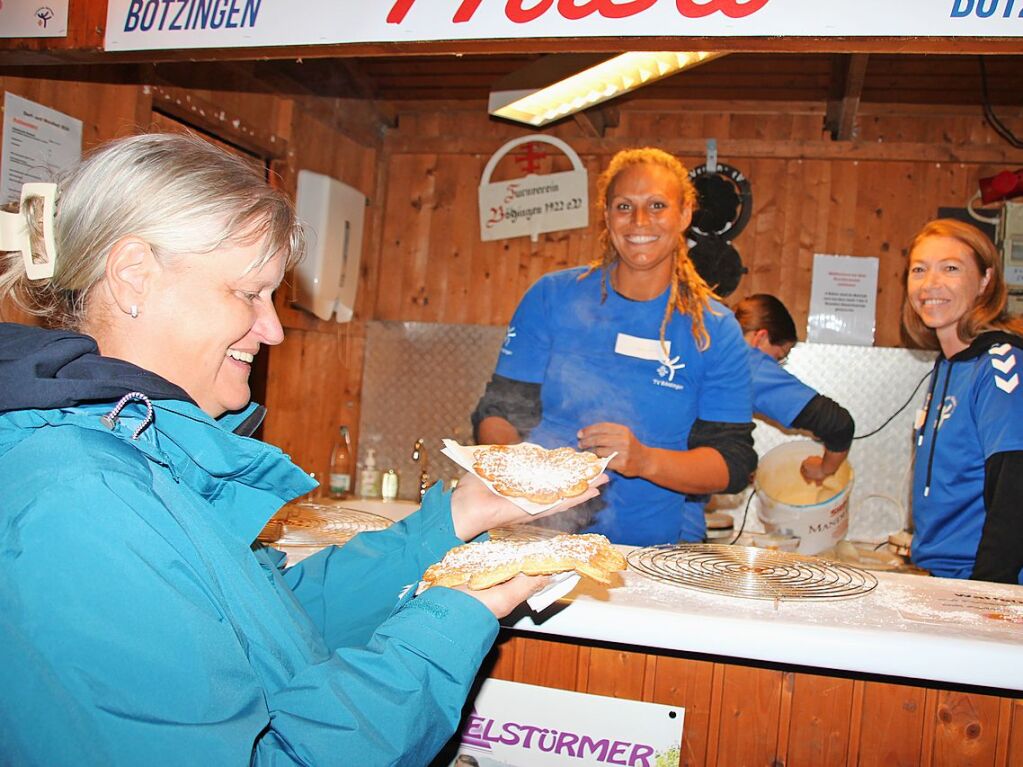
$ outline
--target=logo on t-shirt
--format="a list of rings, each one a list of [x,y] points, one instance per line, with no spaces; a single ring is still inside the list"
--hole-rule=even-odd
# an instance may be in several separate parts
[[[659,378],[654,378],[652,382],[656,385],[681,391],[685,388],[683,384],[674,382],[675,373],[679,370],[685,368],[686,364],[680,361],[680,356],[670,357],[668,353],[662,352],[660,355],[659,364],[656,371]]]
[[[996,372],[993,377],[994,383],[997,388],[1009,394],[1015,390],[1019,383],[1019,372],[1012,372],[1016,364],[1016,358],[1012,351],[1012,346],[1006,343],[991,348],[987,351],[991,357],[991,365]]]
[[[515,326],[509,326],[501,349],[501,353],[507,355],[513,354],[513,352],[508,348],[511,342],[516,336]]]
[[[951,418],[957,406],[957,400],[955,396],[949,394],[946,398],[941,408],[938,421],[937,428],[940,428],[945,421]]]
[[[667,354],[661,354],[660,365],[657,369],[657,373],[663,379],[666,375],[668,381],[674,381],[675,372],[685,367],[685,363],[680,363],[680,356],[669,358]]]

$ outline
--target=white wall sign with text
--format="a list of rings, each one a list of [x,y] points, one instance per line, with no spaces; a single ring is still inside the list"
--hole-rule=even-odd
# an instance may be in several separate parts
[[[854,2],[823,2],[819,0],[372,0],[202,0],[108,0],[105,49],[122,50],[279,46],[372,42],[395,42],[486,39],[682,36],[691,37],[854,36],[1023,37],[1023,6],[1012,0],[861,0]]]
[[[808,342],[873,346],[876,323],[876,308],[878,261],[877,257],[857,257],[815,254],[814,259],[810,307],[808,321]]]
[[[68,0],[0,0],[0,38],[22,38],[67,37]]]
[[[459,754],[451,765],[477,765],[481,767],[578,767],[582,765],[630,765],[634,767],[678,767],[685,708],[568,691],[493,679],[487,679],[473,702],[473,710],[461,730]]]
[[[541,233],[587,227],[589,219],[588,188],[587,173],[577,153],[561,139],[541,134],[534,134],[513,139],[502,146],[489,160],[483,172],[478,194],[481,238],[486,241],[529,235],[534,242]],[[507,153],[520,146],[545,143],[555,146],[571,160],[574,170],[541,175],[528,174],[524,177],[495,182],[490,181],[494,168]]]
[[[0,205],[20,199],[22,183],[30,182],[51,182],[59,172],[74,166],[80,160],[82,151],[82,122],[58,111],[8,92],[4,96],[4,112],[2,142],[2,155],[0,159]]]

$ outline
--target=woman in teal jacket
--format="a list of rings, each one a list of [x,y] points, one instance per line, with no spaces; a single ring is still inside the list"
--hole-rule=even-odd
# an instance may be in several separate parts
[[[141,136],[114,142],[89,158],[61,183],[52,239],[32,234],[34,259],[9,252],[0,268],[0,299],[13,299],[65,331],[0,323],[0,641],[4,649],[4,682],[0,705],[0,762],[22,765],[231,765],[426,764],[454,730],[471,683],[497,632],[497,622],[542,583],[524,576],[480,593],[434,587],[414,598],[407,587],[452,546],[526,515],[470,479],[452,494],[433,488],[420,511],[385,531],[360,535],[343,548],[330,548],[286,570],[278,553],[249,546],[280,505],[310,490],[314,483],[279,450],[249,437],[262,415],[248,400],[249,367],[260,347],[284,339],[271,299],[287,267],[301,251],[301,235],[289,203],[242,162],[193,137]],[[55,265],[49,278],[28,280],[26,268]],[[46,214],[30,199],[26,220]]]

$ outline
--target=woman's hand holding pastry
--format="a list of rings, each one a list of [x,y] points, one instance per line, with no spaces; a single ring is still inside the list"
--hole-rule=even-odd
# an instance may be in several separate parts
[[[450,587],[469,595],[478,600],[494,614],[496,618],[500,619],[508,615],[519,605],[550,583],[550,577],[545,575],[526,575],[521,573],[509,580],[482,590],[470,590],[467,585]]]
[[[601,458],[617,453],[607,467],[627,477],[644,476],[647,470],[648,448],[639,441],[627,426],[614,423],[596,423],[578,431],[579,449],[592,451]]]
[[[598,487],[609,480],[605,474],[599,475],[583,493],[563,501],[551,509],[540,514],[531,515],[507,498],[495,494],[476,476],[467,473],[459,482],[452,496],[451,505],[455,533],[462,541],[468,541],[495,527],[526,522],[533,519],[561,512],[586,501],[598,495]]]

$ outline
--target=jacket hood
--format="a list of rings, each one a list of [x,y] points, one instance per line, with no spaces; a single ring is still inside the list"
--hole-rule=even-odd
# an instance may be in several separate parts
[[[159,376],[125,361],[100,355],[96,341],[87,335],[61,330],[53,330],[11,323],[0,323],[0,412],[30,409],[55,409],[96,402],[116,401],[127,392],[138,391],[153,400],[177,400],[194,403],[183,389]]]
[[[950,357],[950,361],[954,362],[964,360],[972,359],[983,354],[994,345],[1007,343],[1023,350],[1023,338],[1004,331],[987,331],[978,335],[967,348]]]

